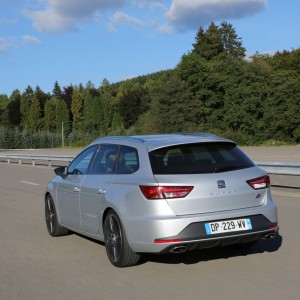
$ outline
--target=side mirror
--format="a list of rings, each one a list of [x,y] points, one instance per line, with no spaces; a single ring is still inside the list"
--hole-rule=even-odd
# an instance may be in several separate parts
[[[58,176],[60,176],[65,177],[66,175],[66,167],[64,166],[60,166],[62,167],[58,167],[54,169],[55,174]]]

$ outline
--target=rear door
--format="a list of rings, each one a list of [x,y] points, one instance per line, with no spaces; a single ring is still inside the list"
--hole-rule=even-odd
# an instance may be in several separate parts
[[[103,205],[106,199],[106,196],[110,188],[113,179],[116,173],[116,165],[119,148],[119,145],[102,145],[99,150],[89,173],[84,179],[81,186],[80,197],[81,223],[82,229],[90,233],[96,234],[99,232],[103,210]]]

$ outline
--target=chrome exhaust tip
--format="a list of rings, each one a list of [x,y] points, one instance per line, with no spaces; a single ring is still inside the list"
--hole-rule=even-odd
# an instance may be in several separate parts
[[[172,253],[177,253],[175,254],[182,253],[183,253],[187,251],[187,247],[182,245],[178,245],[180,246],[173,246],[169,251]]]
[[[268,240],[276,238],[275,237],[275,233],[270,233],[263,235],[261,238],[265,240]]]

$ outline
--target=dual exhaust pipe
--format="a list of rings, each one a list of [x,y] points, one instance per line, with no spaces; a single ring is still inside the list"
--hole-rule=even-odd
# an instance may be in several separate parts
[[[263,235],[262,234],[261,239],[268,240],[276,238],[275,237],[275,233],[268,233]]]
[[[186,246],[182,245],[177,245],[170,248],[169,252],[172,253],[173,253],[177,254],[186,252],[189,249]],[[266,240],[274,239],[275,237],[275,233],[267,233],[263,235],[262,234],[261,239]]]
[[[187,251],[187,247],[183,245],[179,245],[177,246],[173,246],[169,251],[169,252],[177,254],[186,252]]]

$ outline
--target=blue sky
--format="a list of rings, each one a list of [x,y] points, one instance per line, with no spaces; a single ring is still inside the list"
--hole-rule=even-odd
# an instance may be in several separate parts
[[[23,92],[29,84],[34,88],[38,85],[44,92],[51,92],[56,80],[62,87],[70,85],[85,84],[90,80],[97,88],[106,77],[110,83],[175,67],[183,54],[190,50],[196,34],[200,26],[206,27],[212,20],[218,24],[222,21],[230,22],[235,28],[249,54],[257,52],[263,53],[300,48],[300,0],[294,0],[139,0],[0,0],[0,94],[10,95],[15,88]]]

